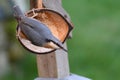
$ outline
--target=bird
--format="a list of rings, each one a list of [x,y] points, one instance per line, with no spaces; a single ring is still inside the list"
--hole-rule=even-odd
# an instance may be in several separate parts
[[[38,21],[38,20],[31,17],[28,17],[23,14],[25,13],[23,13],[18,5],[16,5],[13,7],[14,15],[14,16],[16,19],[20,28],[20,29],[23,33],[28,39],[31,43],[37,46],[48,48],[55,49],[61,49],[65,51],[66,52],[68,51],[63,47],[63,43],[53,35],[49,28],[44,24],[40,21]]]

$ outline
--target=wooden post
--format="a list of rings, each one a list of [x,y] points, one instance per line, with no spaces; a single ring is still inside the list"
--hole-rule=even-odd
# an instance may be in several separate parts
[[[57,50],[57,51],[47,54],[43,54],[37,55],[37,61],[38,73],[39,77],[44,78],[65,78],[63,77],[69,76],[70,73],[69,72],[68,56],[69,55],[65,52],[61,50]],[[34,8],[40,8],[38,9],[42,8],[42,0],[30,0],[30,3],[31,9]],[[64,43],[65,48],[66,47],[66,43]]]

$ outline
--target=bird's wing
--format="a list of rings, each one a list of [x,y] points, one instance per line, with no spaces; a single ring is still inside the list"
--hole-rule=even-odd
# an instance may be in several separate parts
[[[52,37],[47,40],[51,42],[52,42],[62,49],[67,52],[67,51],[64,47],[61,41],[54,37],[55,36],[50,36]]]
[[[45,30],[43,29],[47,27],[42,23],[36,19],[28,17],[25,17],[25,18],[21,20],[21,22],[28,25],[32,28],[41,30],[41,31]]]
[[[22,24],[23,23],[27,25],[29,25],[29,27],[33,28],[33,29],[37,31],[35,32],[39,32],[38,33],[43,35],[44,37],[44,33],[46,35],[51,35],[52,34],[50,30],[46,25],[39,21],[33,18],[26,17],[22,20]]]
[[[38,33],[33,29],[30,27],[28,26],[30,25],[23,24],[19,24],[19,25],[21,29],[21,30],[25,35],[33,44],[38,46],[42,46],[42,45],[45,41],[42,37],[42,36],[38,34],[40,33]]]

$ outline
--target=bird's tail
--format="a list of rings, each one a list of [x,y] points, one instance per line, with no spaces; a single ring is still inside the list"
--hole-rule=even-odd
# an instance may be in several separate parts
[[[50,40],[52,42],[58,46],[58,47],[62,49],[63,49],[66,53],[67,51],[64,47],[61,41],[54,37],[54,38]]]

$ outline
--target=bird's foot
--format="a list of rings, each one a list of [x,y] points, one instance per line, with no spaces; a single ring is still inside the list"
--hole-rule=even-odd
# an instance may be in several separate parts
[[[35,12],[35,8],[32,9],[33,15],[31,18],[33,18],[37,16],[39,14]]]
[[[16,37],[19,37],[20,33],[20,29],[18,29],[18,31],[16,35]]]
[[[30,13],[32,10],[33,15],[30,17],[33,18],[35,17],[39,14],[35,12],[35,8],[33,8],[33,9],[25,13],[26,17],[27,16],[29,15],[26,13]]]

